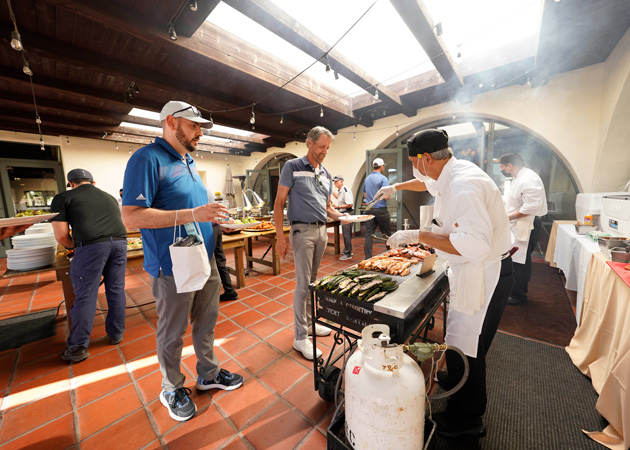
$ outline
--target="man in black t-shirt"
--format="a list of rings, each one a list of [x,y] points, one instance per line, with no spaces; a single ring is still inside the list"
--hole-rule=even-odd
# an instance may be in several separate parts
[[[127,255],[126,229],[121,220],[121,213],[116,199],[109,194],[95,187],[91,173],[83,169],[73,169],[67,174],[68,186],[71,190],[58,194],[53,198],[50,211],[60,213],[51,220],[56,240],[68,249],[74,249],[74,256],[71,262],[70,275],[75,296],[74,304],[68,313],[71,319],[71,327],[66,347],[61,356],[64,361],[78,362],[85,360],[89,355],[87,350],[95,316],[98,291],[102,275],[104,280],[108,309],[105,326],[111,345],[122,343],[125,324],[126,295],[124,290]]]

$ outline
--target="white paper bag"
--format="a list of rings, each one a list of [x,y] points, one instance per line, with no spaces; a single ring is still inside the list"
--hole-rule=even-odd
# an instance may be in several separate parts
[[[201,241],[200,244],[187,247],[179,246],[175,246],[176,240],[176,231],[179,231],[179,226],[175,226],[173,243],[169,248],[172,264],[173,275],[176,287],[178,293],[194,292],[202,289],[211,275],[211,268],[206,248],[203,242],[203,237],[196,221],[195,226],[198,231],[198,236]]]

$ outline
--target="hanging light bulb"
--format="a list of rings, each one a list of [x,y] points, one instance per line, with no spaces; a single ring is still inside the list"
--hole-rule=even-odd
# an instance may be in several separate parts
[[[396,125],[396,135],[398,138],[399,134],[398,125],[397,127]]]
[[[320,105],[320,117],[323,117],[324,116],[323,107],[324,106]]]
[[[379,98],[379,94],[378,89],[375,89],[374,98],[376,100],[380,99]]]
[[[197,157],[199,157],[199,152],[197,151],[195,155]]]
[[[255,119],[254,106],[252,106],[252,112],[250,120],[250,124],[254,125],[256,120]]]
[[[356,133],[354,133],[354,135],[353,140],[356,141]]]
[[[461,58],[462,54],[461,53],[461,46],[462,45],[458,46],[457,58],[459,58],[457,59]]]
[[[281,115],[280,124],[283,124],[284,122],[284,118],[283,114]]]
[[[38,116],[40,115],[37,115],[35,121],[39,126],[42,122],[40,117]]]
[[[115,149],[118,150],[119,148],[118,142],[116,142],[115,145]]]
[[[67,144],[70,145],[70,141],[68,135],[67,138]]]
[[[325,67],[326,73],[330,73],[331,69],[330,63],[329,61],[328,54],[325,55],[326,59],[326,62]]]
[[[200,157],[202,160],[203,158],[203,152]]]
[[[128,153],[131,154],[132,154],[132,150],[130,146]]]
[[[195,0],[193,0],[189,2],[189,7],[191,11],[196,12],[198,8],[197,1]]]
[[[172,41],[176,41],[178,39],[175,28],[173,23],[169,23],[168,28],[168,30],[169,36]]]
[[[33,76],[33,73],[28,62],[25,59],[23,67],[23,71],[26,75],[31,76]]]
[[[40,137],[40,143],[42,152],[43,151],[45,151],[45,145],[44,141],[42,137]]]
[[[21,37],[17,30],[15,30],[11,32],[11,40],[10,44],[13,49],[17,51],[22,51],[23,49],[23,45],[21,41]]]

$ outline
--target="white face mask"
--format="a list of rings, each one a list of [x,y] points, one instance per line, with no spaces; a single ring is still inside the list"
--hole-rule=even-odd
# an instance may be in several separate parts
[[[432,178],[426,175],[424,175],[414,166],[412,166],[413,174],[415,178],[422,182],[426,182],[427,181],[432,180]],[[423,163],[423,167],[426,174],[426,169],[423,157],[418,158],[421,159]]]

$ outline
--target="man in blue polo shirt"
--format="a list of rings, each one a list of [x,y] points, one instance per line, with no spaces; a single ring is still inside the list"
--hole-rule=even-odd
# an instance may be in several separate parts
[[[386,196],[375,204],[367,213],[375,216],[366,223],[367,230],[364,245],[365,258],[368,259],[372,257],[372,249],[373,241],[372,236],[378,225],[383,235],[389,237],[391,233],[391,222],[390,215],[387,209],[387,200],[390,196]],[[379,158],[375,158],[373,162],[373,171],[365,180],[363,190],[367,204],[372,201],[377,193],[381,188],[389,185],[388,179],[383,175],[384,165],[383,159]]]
[[[328,217],[339,220],[348,215],[337,212],[331,205],[330,200],[333,188],[332,178],[329,171],[322,166],[333,139],[332,133],[324,127],[318,126],[309,131],[306,142],[308,150],[305,156],[287,161],[281,172],[276,199],[274,205],[274,218],[277,240],[276,248],[280,256],[284,259],[289,251],[283,229],[283,213],[285,202],[289,199],[287,218],[291,224],[289,239],[293,251],[296,279],[293,302],[294,312],[294,336],[293,348],[301,353],[307,359],[320,358],[322,351],[314,348],[307,334],[312,330],[312,321],[308,285],[316,280],[318,268],[327,245],[326,221]],[[331,329],[316,324],[316,335],[323,336],[330,334]]]
[[[156,337],[157,356],[163,378],[160,399],[173,419],[183,421],[190,419],[196,412],[196,406],[190,397],[191,391],[184,387],[185,378],[180,369],[184,335],[187,329],[189,315],[192,332],[193,345],[197,359],[197,390],[217,389],[232,390],[241,386],[244,378],[220,368],[214,349],[214,329],[218,315],[220,284],[219,274],[213,254],[215,245],[211,223],[224,220],[227,216],[227,208],[221,203],[208,203],[208,195],[190,153],[194,152],[202,135],[201,126],[210,124],[195,107],[183,102],[171,101],[164,106],[160,115],[164,138],[156,138],[155,142],[138,150],[129,160],[124,177],[122,214],[126,228],[140,228],[144,252],[144,268],[150,275],[158,318]],[[169,248],[173,241],[174,226],[181,227],[183,235],[197,234],[194,225],[195,220],[199,226],[211,266],[211,274],[203,289],[194,292],[178,293],[175,285]]]

